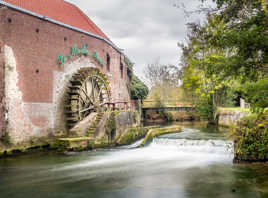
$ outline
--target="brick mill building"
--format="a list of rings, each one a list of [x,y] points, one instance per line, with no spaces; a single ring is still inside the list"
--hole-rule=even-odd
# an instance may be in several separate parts
[[[62,0],[0,0],[0,96],[1,101],[0,112],[1,128],[0,137],[7,131],[15,143],[25,141],[32,137],[46,136],[58,130],[66,130],[66,118],[71,120],[87,111],[91,111],[96,105],[108,105],[122,102],[129,104],[130,98],[127,86],[130,80],[128,74],[129,70],[125,62],[125,57],[107,36],[76,6]],[[98,99],[94,102],[87,96],[81,96],[86,89],[92,89],[89,95]],[[75,102],[77,96],[81,98],[79,104]],[[72,109],[75,104],[80,108]],[[66,106],[70,115],[66,114]],[[90,78],[84,76],[91,74]],[[81,100],[83,108],[81,110]]]

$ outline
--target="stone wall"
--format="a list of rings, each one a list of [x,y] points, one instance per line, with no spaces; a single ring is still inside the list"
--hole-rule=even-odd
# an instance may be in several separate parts
[[[135,127],[140,125],[140,117],[138,113],[139,112],[134,111],[132,112],[120,112],[116,117],[116,124],[117,128],[116,132],[117,134],[121,134],[129,127]]]
[[[136,111],[126,111],[124,112],[105,112],[96,129],[95,134],[94,136],[98,139],[102,139],[103,137],[107,136],[106,132],[107,128],[106,130],[107,127],[111,129],[113,127],[115,127],[115,134],[113,134],[113,138],[120,136],[127,131],[127,129],[132,127],[136,127],[140,126],[140,117]],[[113,114],[114,116],[114,122],[115,120],[114,126],[109,126],[109,118],[110,120]]]
[[[230,124],[235,123],[241,118],[249,114],[249,112],[243,112],[239,110],[219,110],[218,113],[219,117],[218,124],[222,126],[230,126]]]
[[[5,75],[4,58],[3,51],[4,49],[1,43],[0,44],[0,138],[3,134],[4,136],[5,120],[5,116],[4,118],[5,112],[5,91],[4,93],[5,85],[5,80],[4,82]]]
[[[6,117],[8,130],[14,142],[27,141],[31,136],[39,137],[48,135],[56,130],[65,130],[63,110],[63,95],[68,82],[72,75],[79,69],[83,67],[94,67],[105,73],[109,80],[112,94],[112,102],[121,101],[130,101],[130,99],[126,84],[129,80],[123,55],[118,52],[114,48],[103,41],[87,35],[49,22],[6,7],[0,7],[0,46],[2,50],[0,52],[0,98],[2,102],[0,108],[0,119],[1,123],[0,127],[3,128],[4,123],[4,117]],[[89,51],[89,55],[80,55],[68,58],[64,64],[60,65],[57,60],[60,53],[65,56],[71,55],[71,49],[75,44],[77,48],[81,48],[85,43]],[[106,56],[108,53],[110,57],[110,71],[107,70],[106,64],[103,67],[92,58],[93,51],[96,51],[101,59],[106,63]],[[121,79],[120,66],[120,61],[124,64],[123,75]],[[1,93],[1,85],[5,84],[5,93]],[[1,94],[6,95],[5,103]],[[6,114],[4,109],[7,109]]]
[[[138,112],[134,111],[123,111],[121,112],[115,111],[111,112],[105,112],[100,114],[103,114],[99,120],[98,119],[98,113],[92,113],[88,116],[82,121],[78,123],[75,127],[71,129],[71,135],[76,137],[83,137],[92,135],[96,140],[100,140],[104,138],[104,139],[110,136],[110,141],[113,141],[116,137],[120,137],[123,133],[127,132],[127,129],[135,127],[139,127],[141,123],[141,120],[139,115]]]

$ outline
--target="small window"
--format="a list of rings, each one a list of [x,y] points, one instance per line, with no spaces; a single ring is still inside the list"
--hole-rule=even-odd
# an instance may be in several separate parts
[[[130,80],[132,77],[132,70],[131,69],[127,67],[127,74]]]
[[[121,78],[123,78],[123,63],[121,61],[120,66]]]
[[[107,67],[107,71],[110,71],[110,57],[108,53],[107,53],[106,57]]]

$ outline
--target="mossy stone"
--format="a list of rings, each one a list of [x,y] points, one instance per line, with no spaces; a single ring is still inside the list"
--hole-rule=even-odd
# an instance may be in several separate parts
[[[160,128],[156,128],[150,129],[143,141],[140,145],[140,147],[142,147],[150,143],[153,139],[155,137],[166,134],[170,133],[174,133],[179,132],[181,131],[181,127],[179,126],[171,126],[173,127]]]

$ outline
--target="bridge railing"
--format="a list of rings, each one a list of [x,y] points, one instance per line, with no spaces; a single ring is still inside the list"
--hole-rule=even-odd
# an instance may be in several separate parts
[[[109,102],[105,103],[106,109],[114,111],[117,110],[121,110],[125,111],[130,110],[132,109],[131,102],[122,101],[119,101],[115,102]]]
[[[159,103],[158,105],[159,101],[151,100],[144,100],[142,103],[142,108],[148,108],[152,107],[150,108],[163,107],[193,107],[193,105],[191,103],[183,102],[180,100],[167,100],[163,101],[163,102],[160,106]]]

